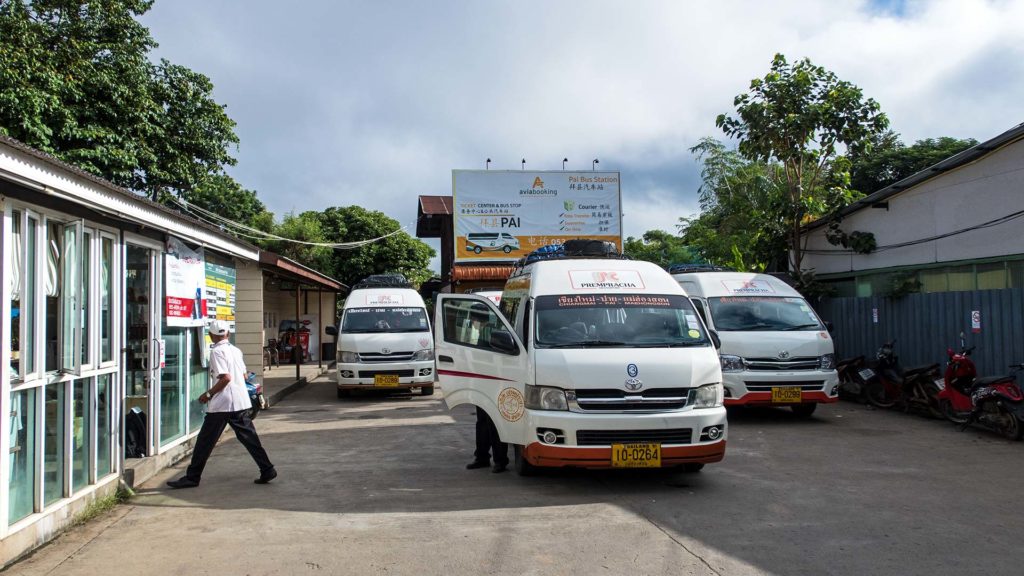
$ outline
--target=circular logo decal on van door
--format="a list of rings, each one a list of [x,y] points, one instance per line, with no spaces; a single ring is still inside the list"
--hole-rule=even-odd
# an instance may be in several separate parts
[[[497,401],[499,411],[504,419],[510,422],[515,422],[521,419],[525,412],[525,404],[523,395],[517,388],[506,388],[501,390],[498,396]]]

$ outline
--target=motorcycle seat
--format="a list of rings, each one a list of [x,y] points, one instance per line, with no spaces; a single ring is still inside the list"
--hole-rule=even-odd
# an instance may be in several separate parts
[[[974,381],[972,385],[973,388],[978,388],[992,385],[1003,382],[1011,382],[1016,379],[1012,376],[1003,375],[1001,376],[992,376],[979,378]]]
[[[903,376],[906,377],[914,376],[920,374],[929,372],[933,370],[937,370],[940,364],[934,363],[936,364],[924,365],[917,366],[903,370]]]

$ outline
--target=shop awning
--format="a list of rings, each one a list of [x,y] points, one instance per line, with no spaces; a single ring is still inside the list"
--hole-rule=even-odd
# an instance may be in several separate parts
[[[513,265],[457,265],[453,265],[451,277],[452,281],[505,280],[510,276],[513,270]]]
[[[339,292],[347,291],[349,287],[342,283],[290,259],[271,252],[261,251],[260,256],[260,263],[263,268],[282,276],[311,285],[317,289],[328,291]]]

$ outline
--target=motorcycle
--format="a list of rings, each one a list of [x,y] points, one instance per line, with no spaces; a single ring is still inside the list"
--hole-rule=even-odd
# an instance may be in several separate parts
[[[943,418],[937,397],[940,390],[935,381],[939,376],[939,364],[923,365],[903,370],[894,351],[896,340],[883,343],[876,356],[877,362],[874,369],[869,368],[861,371],[860,375],[866,379],[866,388],[865,393],[868,401],[873,405],[880,408],[890,408],[900,404],[905,411],[915,410],[936,418]]]
[[[955,354],[952,348],[947,350],[948,360],[939,397],[940,408],[946,418],[964,430],[972,424],[977,423],[1011,440],[1019,440],[1024,434],[1024,396],[1016,383],[1016,373],[1024,369],[1024,364],[1010,365],[1012,371],[1009,375],[977,378],[977,369],[970,356],[976,347],[966,347],[961,333],[961,351]]]
[[[255,418],[261,411],[269,407],[263,392],[263,385],[257,380],[255,372],[249,372],[245,381],[246,387],[252,406],[249,413],[251,419]]]
[[[840,397],[844,399],[856,401],[861,403],[865,402],[865,381],[861,374],[866,368],[864,355],[844,359],[838,362],[836,368],[839,379],[839,389]]]

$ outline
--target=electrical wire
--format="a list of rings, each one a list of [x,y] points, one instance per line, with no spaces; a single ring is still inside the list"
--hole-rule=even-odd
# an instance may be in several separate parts
[[[230,232],[242,237],[259,240],[271,240],[318,247],[327,247],[339,250],[353,250],[385,239],[405,231],[405,226],[383,236],[354,242],[336,243],[308,242],[284,237],[261,230],[233,221],[180,198],[172,197],[172,200],[185,210],[205,223],[218,227],[228,228]],[[239,231],[244,229],[250,233]]]
[[[1002,224],[1024,216],[1024,209],[989,221],[978,225],[953,231],[930,237],[916,240],[882,246],[877,247],[871,251],[871,253],[912,246],[942,239],[977,230],[988,228]],[[802,251],[807,254],[829,255],[840,254],[856,254],[856,251],[848,249],[809,249]]]

